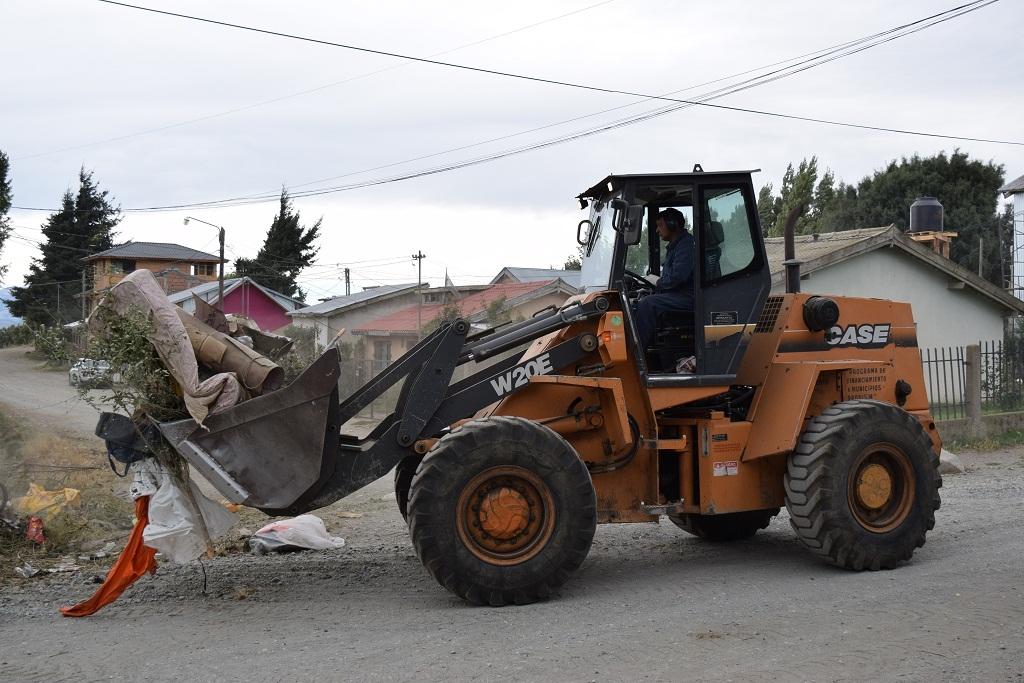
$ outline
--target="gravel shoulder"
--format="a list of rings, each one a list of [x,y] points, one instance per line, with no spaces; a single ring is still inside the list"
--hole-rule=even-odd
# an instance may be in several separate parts
[[[670,523],[600,527],[588,560],[554,601],[522,607],[472,608],[436,584],[418,563],[385,479],[323,511],[330,531],[348,540],[343,550],[275,556],[231,555],[185,566],[161,565],[156,576],[144,578],[114,604],[90,619],[63,619],[55,610],[89,595],[95,587],[88,571],[17,582],[0,593],[0,681],[187,680],[219,681],[368,680],[470,680],[933,681],[1024,680],[1024,536],[1020,529],[1024,482],[1024,447],[985,453],[961,453],[968,473],[946,477],[936,528],[910,563],[894,571],[854,573],[823,565],[800,546],[784,513],[752,540],[713,545],[686,535]],[[0,363],[0,383],[10,383]]]

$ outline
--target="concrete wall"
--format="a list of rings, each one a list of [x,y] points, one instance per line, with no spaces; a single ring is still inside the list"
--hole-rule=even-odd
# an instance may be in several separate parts
[[[1017,431],[1024,430],[1024,412],[1011,412],[1007,413],[987,414],[981,416],[981,429],[983,436],[994,437],[1010,431]],[[942,440],[946,444],[956,441],[962,442],[973,440],[978,437],[968,419],[958,419],[954,420],[937,421],[936,426]]]
[[[810,274],[801,284],[802,291],[810,293],[870,297],[910,302],[917,325],[918,346],[922,348],[964,345],[1003,339],[1003,310],[994,301],[972,289],[949,289],[950,277],[908,254],[893,248],[884,248],[867,253]],[[780,293],[785,290],[782,285],[773,292]]]

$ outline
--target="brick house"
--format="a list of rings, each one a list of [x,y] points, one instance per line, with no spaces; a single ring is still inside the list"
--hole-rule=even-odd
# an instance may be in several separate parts
[[[171,243],[141,242],[128,242],[81,259],[91,268],[92,286],[90,307],[98,301],[99,296],[134,270],[149,269],[167,294],[173,294],[204,283],[217,281],[219,256]]]

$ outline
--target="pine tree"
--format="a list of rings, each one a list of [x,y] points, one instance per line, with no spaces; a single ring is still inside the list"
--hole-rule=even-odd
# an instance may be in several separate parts
[[[238,258],[235,263],[236,276],[247,276],[264,286],[300,300],[305,298],[305,293],[297,286],[297,279],[302,270],[312,264],[318,250],[313,244],[320,234],[322,216],[308,229],[301,227],[299,213],[293,209],[289,195],[282,189],[279,210],[255,259]]]
[[[61,202],[61,208],[48,218],[43,228],[44,243],[40,246],[41,254],[31,265],[23,287],[12,288],[13,299],[8,306],[11,312],[32,324],[61,324],[80,319],[82,304],[80,300],[82,273],[89,266],[81,260],[86,256],[110,248],[113,244],[114,228],[120,220],[119,208],[113,205],[106,191],[100,191],[90,172],[80,170],[78,192],[66,191]]]
[[[12,203],[12,187],[8,177],[9,171],[9,161],[7,156],[4,152],[0,151],[0,256],[2,256],[4,244],[10,233],[10,227],[7,215]],[[6,264],[0,263],[0,283],[3,283],[3,278],[7,268]]]
[[[777,219],[778,213],[781,208],[781,199],[773,195],[773,185],[769,183],[762,187],[758,194],[757,203],[758,212],[762,231],[766,233],[773,229]]]

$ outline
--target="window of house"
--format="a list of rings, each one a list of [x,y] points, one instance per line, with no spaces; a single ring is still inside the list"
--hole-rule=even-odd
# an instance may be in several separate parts
[[[216,275],[216,264],[210,263],[200,263],[193,266],[195,276],[212,276]]]
[[[391,341],[374,341],[374,360],[373,364],[374,374],[378,373],[391,364]]]
[[[110,262],[110,272],[114,274],[124,274],[133,272],[136,268],[136,262],[128,260],[116,260]]]

